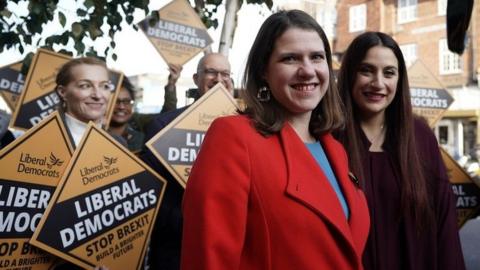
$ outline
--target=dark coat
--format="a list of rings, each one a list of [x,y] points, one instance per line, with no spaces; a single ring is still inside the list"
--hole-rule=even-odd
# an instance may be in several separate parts
[[[383,152],[372,152],[366,151],[363,155],[363,168],[365,175],[365,192],[369,206],[371,219],[371,230],[363,258],[365,269],[378,270],[422,270],[426,269],[433,270],[443,269],[448,270],[465,269],[458,233],[454,197],[440,153],[438,144],[433,133],[427,125],[419,120],[415,120],[415,137],[419,155],[426,175],[429,198],[432,203],[435,217],[434,224],[417,236],[415,222],[409,217],[401,219],[400,182],[395,172],[396,167],[388,150]],[[362,138],[365,149],[369,149],[370,143],[364,134]]]
[[[139,157],[159,174],[167,180],[167,184],[163,199],[158,213],[152,233],[150,243],[149,259],[150,269],[167,270],[178,270],[180,267],[180,259],[182,232],[182,221],[181,206],[184,189],[158,160],[150,150],[145,148]],[[153,118],[149,124],[145,127],[145,141],[149,140],[178,116],[185,111],[188,107],[184,107],[166,113],[162,113]]]

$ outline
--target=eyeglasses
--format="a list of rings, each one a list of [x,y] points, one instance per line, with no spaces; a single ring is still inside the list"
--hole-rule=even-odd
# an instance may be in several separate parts
[[[95,88],[102,91],[106,91],[110,92],[114,90],[115,89],[115,85],[109,81],[101,82],[96,85],[91,81],[87,80],[83,80],[78,82],[77,81],[76,87],[80,89],[81,90],[87,91],[91,91]]]
[[[130,99],[117,99],[116,101],[116,105],[122,105],[122,104],[126,106],[131,105],[135,104],[134,103],[134,100]]]
[[[212,77],[210,78],[217,77],[219,73],[223,79],[229,79],[231,75],[230,71],[225,70],[221,71],[219,71],[215,69],[208,68],[203,70],[203,72],[207,75],[205,76]]]

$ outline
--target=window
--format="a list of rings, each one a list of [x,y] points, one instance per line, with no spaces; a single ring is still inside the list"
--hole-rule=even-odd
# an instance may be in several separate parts
[[[398,0],[398,10],[397,8],[398,14],[397,13],[398,18],[398,22],[399,24],[409,22],[415,20],[417,15],[417,0]]]
[[[349,12],[349,32],[354,32],[361,31],[366,29],[366,4],[359,4],[361,5],[357,5],[350,7]]]
[[[405,63],[408,69],[415,61],[417,58],[417,44],[404,44],[406,45],[401,45],[400,48],[404,57]]]
[[[447,144],[449,140],[449,136],[448,135],[449,131],[448,126],[439,126],[438,129],[439,139],[439,143],[442,145]]]
[[[447,5],[447,0],[438,0],[437,7],[438,15],[446,15]]]
[[[439,42],[439,60],[440,74],[448,74],[461,73],[462,69],[461,66],[461,59],[459,55],[453,53],[448,50],[447,40],[442,38]]]
[[[321,25],[325,33],[329,39],[335,37],[336,25],[337,18],[336,9],[332,8],[333,9],[323,8],[324,7],[317,9],[316,18],[317,22]]]

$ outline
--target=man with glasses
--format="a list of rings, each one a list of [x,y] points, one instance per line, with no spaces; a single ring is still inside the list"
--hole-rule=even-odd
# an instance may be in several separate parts
[[[233,95],[233,85],[231,77],[230,65],[227,58],[223,54],[217,53],[210,53],[201,58],[197,66],[197,71],[193,76],[193,80],[198,89],[199,98],[219,82]],[[145,129],[145,142],[151,138],[172,121],[179,115],[189,107],[187,106],[164,113],[161,113],[152,119]]]
[[[143,133],[135,129],[130,125],[130,121],[133,115],[134,99],[135,99],[134,90],[133,86],[126,76],[123,78],[121,89],[117,97],[111,120],[110,122],[109,131],[111,134],[115,134],[124,138],[127,141],[128,149],[134,153],[138,153],[142,149],[144,137]]]
[[[181,209],[181,204],[184,191],[183,188],[149,150],[144,148],[144,152],[141,156],[142,159],[168,181],[161,206],[155,223],[151,238],[150,244],[149,261],[150,269],[175,270],[180,269],[180,257],[182,233],[182,225],[183,221]],[[231,78],[230,65],[227,58],[223,55],[218,53],[211,53],[206,55],[199,61],[196,72],[193,76],[193,80],[198,89],[199,97],[204,94],[219,82],[223,84],[228,91],[233,94],[233,84]],[[165,113],[161,114],[152,120],[145,130],[145,142],[151,138],[188,108],[188,106]]]

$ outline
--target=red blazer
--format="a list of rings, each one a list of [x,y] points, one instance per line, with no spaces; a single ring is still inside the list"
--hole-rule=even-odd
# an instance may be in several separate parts
[[[187,183],[183,204],[184,218],[181,269],[230,270],[234,269],[265,270],[362,269],[361,257],[369,230],[369,216],[365,198],[361,190],[349,179],[347,156],[342,146],[329,134],[319,137],[341,187],[350,211],[348,222],[335,192],[313,157],[290,125],[286,124],[279,134],[264,137],[256,131],[246,116],[230,116],[216,119],[208,131]]]

